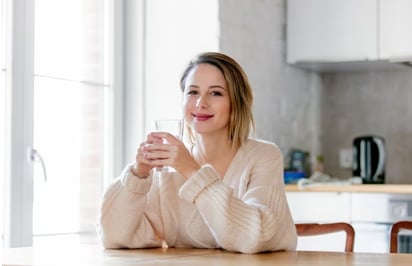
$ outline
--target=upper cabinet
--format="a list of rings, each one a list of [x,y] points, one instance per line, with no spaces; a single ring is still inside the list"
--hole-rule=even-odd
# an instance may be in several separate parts
[[[412,61],[412,36],[411,32],[412,28],[412,0],[379,0],[379,25],[378,23],[379,31],[379,47],[380,57],[383,59],[388,59],[391,61]]]
[[[399,61],[412,58],[412,36],[410,32],[412,25],[412,18],[410,14],[412,10],[412,1],[407,0],[287,0],[287,62],[292,64],[301,63],[327,63],[358,62]]]

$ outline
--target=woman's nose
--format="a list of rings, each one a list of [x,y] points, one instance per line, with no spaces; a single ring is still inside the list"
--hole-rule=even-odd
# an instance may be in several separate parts
[[[196,106],[199,109],[206,109],[208,107],[207,100],[205,96],[200,96],[197,101]]]

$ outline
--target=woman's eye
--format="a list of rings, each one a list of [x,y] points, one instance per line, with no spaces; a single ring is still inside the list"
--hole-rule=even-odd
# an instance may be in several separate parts
[[[218,91],[214,91],[210,93],[212,94],[210,95],[215,96],[222,96],[222,93]]]
[[[193,90],[189,90],[187,93],[187,95],[196,95],[197,93],[197,91]]]

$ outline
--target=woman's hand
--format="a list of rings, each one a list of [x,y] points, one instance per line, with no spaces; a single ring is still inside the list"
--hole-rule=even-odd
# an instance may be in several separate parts
[[[151,132],[148,137],[151,141],[151,143],[141,147],[142,152],[142,156],[137,156],[138,161],[140,161],[142,167],[144,167],[150,171],[153,167],[170,166],[174,168],[178,172],[185,177],[189,177],[201,167],[194,159],[183,143],[183,142],[178,139],[170,133],[162,132]],[[163,139],[167,141],[163,144]]]
[[[136,160],[135,164],[132,168],[131,170],[133,174],[139,177],[147,177],[152,169],[157,165],[153,164],[152,160],[148,158],[148,152],[150,152],[151,151],[147,148],[150,146],[155,144],[159,144],[163,142],[163,139],[158,137],[154,137],[150,134],[148,134],[146,138],[146,141],[141,143],[137,151],[137,153],[135,159]]]

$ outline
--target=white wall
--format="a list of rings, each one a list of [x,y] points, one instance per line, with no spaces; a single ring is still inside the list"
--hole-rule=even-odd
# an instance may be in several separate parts
[[[183,70],[193,56],[201,52],[218,50],[219,31],[218,16],[218,0],[155,0],[145,1],[125,0],[125,21],[126,25],[125,40],[125,91],[125,124],[124,159],[125,163],[133,160],[139,143],[140,143],[151,128],[152,121],[157,118],[181,117],[179,80]]]
[[[146,127],[154,119],[159,118],[180,117],[180,90],[179,83],[182,72],[192,57],[198,53],[206,51],[218,51],[219,26],[218,21],[218,9],[217,0],[179,0],[175,1],[165,0],[151,0],[147,1],[146,16],[146,43],[145,50],[146,54],[145,67],[145,85],[147,106],[149,111],[146,115]]]

